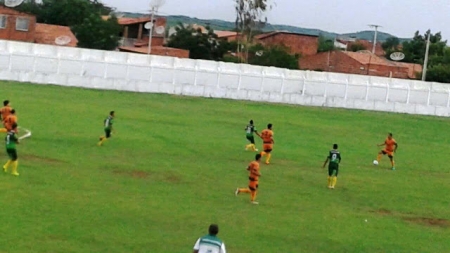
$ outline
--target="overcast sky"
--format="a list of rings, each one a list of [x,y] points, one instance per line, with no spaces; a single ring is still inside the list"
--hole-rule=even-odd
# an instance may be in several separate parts
[[[330,32],[345,33],[369,30],[368,24],[375,24],[383,26],[380,31],[387,32],[400,37],[412,37],[416,30],[420,30],[422,34],[429,29],[434,33],[440,31],[445,39],[450,39],[450,0],[336,0],[311,0],[307,1],[297,0],[272,0],[277,4],[268,14],[269,22],[273,24],[283,24],[325,30]],[[234,0],[166,0],[166,4],[160,8],[160,13],[164,15],[183,15],[205,19],[221,19],[233,22],[235,18],[234,5]],[[141,12],[148,11],[150,0],[101,0],[106,4],[116,8],[120,11]]]

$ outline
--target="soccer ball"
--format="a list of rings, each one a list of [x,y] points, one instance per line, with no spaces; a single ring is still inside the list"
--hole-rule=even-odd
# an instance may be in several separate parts
[[[373,163],[373,165],[378,165],[378,161],[376,160],[374,160]]]

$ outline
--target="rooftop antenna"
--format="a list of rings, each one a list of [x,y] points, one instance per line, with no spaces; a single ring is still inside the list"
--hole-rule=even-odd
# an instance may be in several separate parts
[[[378,28],[383,26],[373,24],[369,24],[369,27],[371,27],[375,29],[374,38],[373,45],[372,54],[376,54],[375,53],[377,38]]]
[[[152,53],[151,52],[151,46],[153,30],[154,24],[153,25],[154,20],[154,16],[155,12],[157,12],[160,7],[164,5],[166,0],[151,0],[150,4],[151,10],[152,8],[151,19],[151,26],[149,30],[149,37],[148,50],[148,54]]]
[[[60,36],[55,39],[55,44],[61,46],[62,46],[66,45],[70,43],[72,39],[68,36]]]
[[[4,5],[8,7],[12,7],[10,8],[16,7],[23,3],[25,1],[23,0],[5,0]]]

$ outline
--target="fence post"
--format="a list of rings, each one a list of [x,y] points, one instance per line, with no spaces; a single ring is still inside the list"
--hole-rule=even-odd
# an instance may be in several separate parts
[[[347,96],[349,83],[349,79],[347,75],[345,89],[344,98],[345,103],[347,100]]]
[[[450,88],[448,88],[448,96],[447,107],[450,107]]]
[[[172,78],[172,84],[175,86],[176,82],[176,78],[177,70],[175,65],[175,61],[178,59],[175,58],[173,62],[172,71],[173,69]],[[175,87],[174,88],[175,91]]]
[[[280,91],[280,95],[283,96],[284,90],[285,76],[285,72],[284,70],[281,76],[282,80],[282,82]]]
[[[36,72],[36,58],[37,58],[35,54],[33,57],[33,68],[32,73],[35,74]]]
[[[194,86],[197,86],[197,82],[198,68],[198,63],[196,60],[195,67],[195,71],[194,82]]]
[[[220,88],[220,83],[221,69],[219,65],[217,68],[217,75],[218,73],[217,78],[217,86],[216,84],[217,88]]]
[[[261,84],[260,91],[262,94],[264,85],[265,77],[265,73],[263,68],[261,74],[262,75]]]
[[[105,60],[105,68],[103,78],[106,79],[107,79],[108,73],[107,75],[108,71],[108,67],[109,65]]]
[[[9,60],[9,72],[13,71],[12,70],[12,54],[10,51]]]
[[[82,64],[80,72],[80,76],[84,76],[84,72],[86,71],[84,71],[85,65],[84,67],[85,63],[84,65],[85,61],[81,60],[81,64],[82,62],[81,66]]]
[[[407,89],[408,87],[407,92],[407,99],[406,104],[409,104],[410,98],[411,87],[411,83],[409,82],[408,81],[408,85]]]
[[[365,100],[368,101],[369,91],[369,80],[367,80],[366,85],[366,91]]]
[[[390,87],[390,80],[387,84],[386,92],[387,90],[385,102],[388,103],[389,101]]]

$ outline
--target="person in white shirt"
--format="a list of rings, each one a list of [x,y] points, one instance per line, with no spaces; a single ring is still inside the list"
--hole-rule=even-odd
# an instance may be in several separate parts
[[[211,224],[209,227],[209,234],[199,238],[196,242],[193,249],[193,253],[226,253],[225,245],[223,241],[218,238],[217,235],[219,231],[219,227],[215,224]]]

